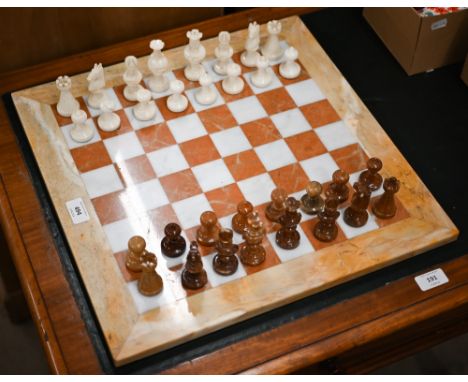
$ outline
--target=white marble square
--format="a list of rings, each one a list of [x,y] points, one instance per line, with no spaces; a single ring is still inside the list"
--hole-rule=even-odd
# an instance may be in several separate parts
[[[204,127],[201,121],[196,113],[192,113],[192,114],[167,121],[168,126],[177,143],[179,143],[194,139],[208,134]]]
[[[364,226],[356,228],[352,227],[345,223],[344,218],[344,213],[345,209],[339,209],[340,215],[337,220],[337,223],[340,227],[348,239],[370,232],[379,228],[378,224],[377,224],[373,215],[369,212],[369,217],[367,222]]]
[[[279,140],[255,147],[254,151],[255,150],[259,158],[267,170],[270,171],[277,169],[296,162],[296,159],[289,147],[283,139]]]
[[[178,145],[172,145],[152,152],[147,154],[147,156],[156,174],[160,177],[167,175],[189,168],[189,166],[183,154]]]
[[[253,73],[255,73],[256,70],[249,72],[248,72],[243,75],[255,94],[258,94],[263,93],[270,90],[276,89],[282,86],[281,82],[275,74],[272,68],[270,66],[267,70],[269,71],[272,76],[273,77],[271,82],[268,86],[261,88],[254,85],[252,81],[252,77]]]
[[[304,132],[312,129],[310,125],[302,113],[298,108],[289,110],[271,116],[271,119],[276,127],[284,138]]]
[[[218,82],[227,77],[223,75],[220,75],[215,72],[213,67],[217,60],[215,57],[214,59],[204,60],[202,63],[203,67],[204,67],[206,72],[210,75],[213,81],[214,82]]]
[[[165,192],[158,179],[151,179],[151,180],[128,187],[126,190],[127,197],[129,198],[129,205],[136,211],[148,211],[161,206],[165,205],[169,203],[169,201]]]
[[[275,184],[268,173],[264,173],[241,181],[237,183],[240,189],[246,200],[250,201],[254,206],[257,206],[264,203],[270,201],[270,197],[272,190],[276,188]]]
[[[228,107],[239,125],[252,121],[266,117],[267,115],[266,111],[255,96],[250,96],[227,104]]]
[[[183,229],[188,229],[200,224],[200,215],[205,211],[212,210],[211,206],[208,201],[204,194],[200,194],[177,202],[171,203],[173,208]]]
[[[338,121],[315,129],[316,133],[328,151],[330,151],[358,142],[357,138],[354,134],[346,125],[343,121]]]
[[[106,88],[105,90],[104,88],[104,93],[107,98],[113,102],[113,109],[116,110],[122,109],[122,106],[113,88]],[[101,114],[101,110],[99,109],[92,108],[88,103],[88,95],[84,96],[83,97],[83,98],[88,108],[90,115],[93,117],[99,116]]]
[[[307,104],[316,102],[325,98],[324,94],[323,94],[318,86],[314,80],[309,79],[297,83],[286,86],[286,89],[295,102],[297,106],[302,106]]]
[[[128,247],[128,240],[135,235],[140,235],[146,240],[146,249],[151,252],[153,252],[158,248],[159,244],[152,226],[152,223],[146,214],[142,214],[138,215],[136,211],[132,211],[132,216],[111,223],[103,226],[104,231],[107,237],[109,245],[114,253],[126,251]]]
[[[124,109],[125,113],[126,114],[129,121],[134,130],[138,130],[147,127],[158,124],[163,122],[164,120],[160,111],[158,107],[155,104],[156,108],[156,112],[155,116],[151,119],[146,121],[141,121],[136,118],[133,111],[135,107],[129,107]]]
[[[240,127],[233,127],[210,135],[211,138],[218,151],[222,155],[220,156],[224,157],[238,153],[253,148]]]
[[[222,159],[212,161],[193,167],[192,170],[201,188],[205,192],[228,185],[235,182],[229,170]]]
[[[126,159],[129,159],[144,154],[144,151],[139,140],[134,132],[130,132],[125,134],[120,135],[110,138],[104,140],[104,144],[113,162],[120,162]]]
[[[202,257],[203,264],[205,269],[207,273],[209,283],[214,287],[239,279],[247,275],[239,259],[239,264],[238,268],[234,274],[227,276],[219,275],[214,271],[212,263],[213,259],[216,254],[211,254]]]
[[[120,179],[114,166],[112,164],[88,172],[82,173],[81,176],[90,197],[92,199],[124,188],[122,183]]]
[[[171,95],[172,93],[169,87],[166,91],[158,93],[156,92],[151,91],[152,97],[154,99],[156,99]],[[165,77],[170,81],[177,79],[172,71],[167,71],[169,72],[165,73]],[[148,90],[150,90],[148,84],[149,80],[151,76],[148,76],[143,79],[145,86]]]
[[[84,146],[93,143],[100,141],[101,139],[93,120],[92,118],[86,120],[86,125],[90,126],[94,133],[93,137],[87,142],[81,143],[74,141],[71,137],[70,132],[74,126],[74,124],[73,123],[68,125],[62,126],[60,129],[64,137],[66,143],[70,150],[71,149],[72,149]]]
[[[156,308],[173,303],[177,300],[173,293],[171,289],[171,285],[168,283],[164,284],[163,289],[160,293],[154,296],[147,297],[141,294],[138,290],[138,281],[133,281],[126,284],[134,302],[138,313],[141,314]]]
[[[323,183],[330,181],[332,177],[333,172],[339,168],[329,153],[325,153],[325,154],[301,161],[300,164],[304,170],[310,180],[314,180]]]
[[[219,219],[219,224],[224,228],[231,229],[232,231],[232,219],[235,214],[236,213],[223,217]],[[242,243],[244,240],[241,234],[239,234],[233,230],[233,243],[238,244]]]
[[[283,249],[279,247],[276,243],[276,232],[271,233],[267,235],[268,239],[273,247],[276,253],[282,262],[286,262],[304,255],[308,255],[315,251],[315,250],[304,232],[299,225],[297,229],[300,235],[300,242],[298,247],[294,249],[290,250]]]
[[[209,109],[224,104],[224,100],[214,84],[213,84],[209,86],[211,87],[211,89],[215,92],[217,96],[215,100],[212,104],[207,105],[203,105],[198,102],[195,97],[196,92],[200,91],[200,87],[194,88],[186,91],[186,94],[195,111],[197,112]]]

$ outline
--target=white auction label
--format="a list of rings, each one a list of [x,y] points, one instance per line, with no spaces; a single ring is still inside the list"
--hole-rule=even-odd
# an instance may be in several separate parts
[[[73,222],[73,224],[77,224],[82,223],[89,220],[90,218],[88,212],[82,199],[83,198],[77,198],[66,202],[66,206]]]
[[[419,276],[415,277],[416,282],[422,291],[426,291],[449,282],[449,280],[441,268],[439,268],[432,271],[426,273]]]

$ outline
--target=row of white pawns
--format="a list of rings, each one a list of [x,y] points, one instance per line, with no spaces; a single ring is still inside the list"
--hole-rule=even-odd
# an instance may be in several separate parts
[[[166,75],[169,66],[168,60],[162,52],[165,43],[160,40],[151,40],[150,47],[153,51],[148,60],[148,67],[152,74],[147,83],[150,90],[141,87],[142,74],[138,68],[138,59],[134,56],[126,56],[125,61],[126,69],[122,76],[126,85],[123,92],[125,99],[139,102],[133,109],[135,118],[142,121],[148,121],[155,117],[157,110],[152,98],[152,93],[162,93],[170,90],[171,94],[166,101],[168,109],[174,112],[183,112],[188,106],[188,101],[183,92],[185,88],[184,83],[179,80],[169,81]],[[282,27],[280,21],[274,20],[267,23],[268,36],[264,45],[260,47],[260,26],[255,22],[249,23],[248,36],[244,45],[245,50],[241,55],[241,61],[244,66],[258,68],[252,73],[251,81],[254,86],[261,88],[267,87],[273,80],[273,74],[269,66],[271,61],[276,61],[286,56],[279,68],[280,75],[288,79],[296,78],[302,70],[297,62],[298,52],[292,45],[284,51],[278,38]],[[201,42],[202,34],[197,28],[187,32],[188,44],[184,49],[184,58],[188,61],[183,73],[189,81],[198,81],[201,87],[195,93],[195,100],[202,105],[210,105],[216,101],[217,95],[211,85],[213,80],[201,64],[207,52]],[[120,117],[113,111],[115,107],[112,101],[105,94],[105,78],[102,64],[95,64],[87,78],[89,94],[87,101],[90,107],[103,111],[98,118],[98,127],[104,131],[114,131],[120,127]],[[61,76],[55,81],[60,93],[57,111],[61,116],[71,117],[74,126],[70,131],[71,139],[83,143],[92,139],[94,131],[87,121],[86,113],[79,109],[79,104],[71,92],[71,79],[67,76]],[[230,33],[223,31],[218,34],[219,43],[214,52],[216,57],[213,67],[215,73],[226,77],[222,82],[222,89],[229,94],[237,94],[243,91],[244,82],[240,76],[241,72],[240,66],[232,61],[233,49],[230,44]]]

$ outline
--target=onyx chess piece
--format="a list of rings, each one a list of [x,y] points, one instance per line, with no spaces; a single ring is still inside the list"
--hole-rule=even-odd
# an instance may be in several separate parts
[[[237,213],[233,216],[232,221],[232,227],[234,231],[240,234],[243,234],[247,224],[247,218],[249,214],[253,211],[253,206],[249,201],[243,200],[238,204],[237,209]]]
[[[239,248],[237,244],[233,244],[233,231],[230,229],[224,229],[224,228],[219,231],[219,239],[216,244],[216,248],[217,252],[213,259],[213,267],[216,273],[226,276],[234,274],[237,271],[239,262],[237,258],[236,254]]]
[[[290,250],[298,247],[300,243],[300,235],[297,229],[297,226],[300,222],[302,216],[300,212],[297,211],[301,203],[293,197],[288,197],[286,201],[286,207],[285,212],[279,219],[279,223],[281,224],[281,228],[277,231],[276,236],[276,242],[278,246],[284,249]]]
[[[186,248],[186,243],[185,239],[181,236],[181,228],[178,224],[174,223],[170,223],[165,226],[164,232],[165,236],[161,242],[161,250],[164,255],[173,258],[181,256],[185,252]]]
[[[219,233],[218,220],[214,212],[212,211],[206,211],[201,214],[200,219],[201,224],[197,231],[197,240],[200,245],[211,247],[216,245],[218,238]]]
[[[338,228],[336,222],[341,212],[337,211],[338,201],[336,197],[330,197],[325,200],[324,209],[318,213],[318,221],[313,229],[313,233],[315,237],[319,240],[323,242],[330,242],[336,239],[338,232]]]
[[[367,209],[369,205],[370,200],[371,192],[365,183],[359,181],[354,183],[353,187],[355,191],[351,200],[351,204],[344,212],[343,218],[346,224],[353,227],[360,227],[364,226],[367,222],[369,215]]]
[[[142,268],[141,266],[143,259],[144,255],[146,255],[146,243],[142,236],[134,236],[129,239],[128,244],[128,250],[125,264],[128,269],[133,272],[141,272]]]
[[[147,252],[144,256],[141,266],[142,272],[138,281],[138,289],[140,293],[146,296],[153,296],[158,294],[162,291],[163,287],[163,281],[160,275],[156,272],[157,261],[156,256],[152,253]]]
[[[383,179],[379,172],[382,168],[382,162],[379,158],[370,158],[367,162],[367,169],[361,173],[359,177],[359,181],[367,185],[371,192],[378,190],[382,184]]]
[[[391,178],[386,178],[383,184],[384,193],[374,202],[372,207],[372,211],[378,218],[385,219],[389,219],[395,216],[397,208],[394,195],[399,191],[400,187],[400,183],[397,178],[393,177],[389,177]]]
[[[264,262],[266,257],[266,251],[262,244],[263,239],[265,234],[265,230],[262,222],[257,212],[251,212],[247,218],[247,224],[243,236],[245,243],[241,248],[239,257],[242,263],[251,266],[256,266]]]
[[[349,180],[349,174],[341,169],[337,169],[332,176],[332,181],[326,191],[325,194],[327,198],[332,197],[336,197],[339,204],[341,204],[347,201],[349,197],[349,190],[347,184]]]
[[[281,188],[277,188],[272,191],[271,196],[271,202],[266,206],[265,214],[268,219],[273,222],[279,222],[279,218],[284,214],[286,207],[287,194],[285,190]]]
[[[316,181],[310,181],[306,187],[306,192],[301,198],[301,210],[307,214],[311,215],[315,215],[322,211],[324,207],[324,201],[321,195],[322,191],[322,187],[320,183]]]
[[[203,263],[198,249],[198,245],[196,241],[192,241],[190,245],[190,249],[187,258],[184,269],[181,276],[182,284],[184,288],[191,289],[199,289],[203,287],[207,284],[207,274],[203,266]]]

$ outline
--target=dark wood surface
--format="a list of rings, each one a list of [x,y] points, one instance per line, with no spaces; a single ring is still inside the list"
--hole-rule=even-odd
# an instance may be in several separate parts
[[[424,293],[419,290],[411,276],[399,280],[317,311],[293,321],[183,362],[165,371],[170,373],[289,373],[301,371],[320,372],[364,372],[457,334],[468,330],[468,256],[462,256],[441,265],[451,282]],[[33,318],[36,324],[52,373],[102,373],[103,369],[81,313],[79,303],[73,294],[26,165],[7,116],[5,105],[0,105],[0,176],[0,217],[5,237]],[[65,72],[72,74],[87,71],[96,60],[106,65],[121,61],[129,54],[140,56],[150,53],[148,39],[161,37],[169,48],[185,43],[186,27],[88,52],[0,76],[0,91],[4,93],[52,80]],[[196,24],[206,37],[213,37],[221,30],[231,31],[243,28],[251,19],[260,22],[304,12],[304,9],[256,9]],[[362,355],[372,351],[372,355],[362,362]]]

